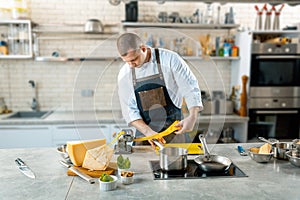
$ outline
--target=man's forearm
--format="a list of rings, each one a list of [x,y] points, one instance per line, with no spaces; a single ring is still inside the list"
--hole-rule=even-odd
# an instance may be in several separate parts
[[[146,136],[149,136],[155,134],[156,132],[151,129],[142,119],[137,119],[139,120],[132,121],[130,124],[133,126],[139,131]]]
[[[198,116],[198,115],[200,111],[200,107],[198,106],[193,106],[195,107],[191,107],[189,110],[189,117],[196,118],[197,120]]]

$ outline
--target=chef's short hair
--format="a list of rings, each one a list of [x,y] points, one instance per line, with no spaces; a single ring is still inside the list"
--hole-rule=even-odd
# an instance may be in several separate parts
[[[117,47],[119,52],[121,56],[126,56],[129,51],[136,50],[140,48],[143,44],[143,42],[139,36],[137,34],[133,33],[123,33],[117,40]]]

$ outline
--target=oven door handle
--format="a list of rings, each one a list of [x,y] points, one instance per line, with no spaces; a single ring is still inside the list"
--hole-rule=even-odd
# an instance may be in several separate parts
[[[300,57],[300,56],[292,55],[280,55],[282,56],[278,55],[274,56],[270,55],[263,55],[259,56],[256,56],[256,59],[299,59]]]
[[[255,111],[256,114],[298,114],[298,111],[296,110],[290,110],[286,111],[280,110],[273,110],[271,111]]]

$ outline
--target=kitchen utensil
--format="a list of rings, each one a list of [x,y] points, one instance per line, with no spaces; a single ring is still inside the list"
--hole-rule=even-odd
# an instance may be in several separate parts
[[[241,146],[237,146],[237,149],[241,156],[247,156],[247,154],[243,147]]]
[[[124,129],[120,132],[124,132],[118,137],[118,141],[117,143],[114,147],[114,153],[117,154],[131,154],[132,152],[132,146],[130,144],[133,140],[134,139],[134,135],[133,130],[129,129]]]
[[[288,158],[289,162],[293,165],[299,167],[300,167],[300,152],[297,150],[292,150],[288,151],[285,153]]]
[[[17,165],[19,170],[25,175],[30,178],[35,179],[35,175],[31,169],[19,158],[18,157],[15,161]]]
[[[58,147],[57,146],[57,151],[61,156],[65,162],[69,163],[67,164],[72,164],[71,160],[67,152],[67,144],[64,144],[62,145]]]
[[[102,22],[100,20],[96,19],[90,19],[86,21],[84,31],[85,29],[85,33],[99,33],[103,32],[104,28]]]
[[[172,147],[165,147],[156,139],[151,140],[160,148],[159,152],[160,160],[160,167],[163,168],[161,169],[166,171],[177,170],[185,170],[187,167],[187,160],[188,150],[184,148]]]
[[[98,179],[99,181],[99,185],[100,191],[109,191],[113,190],[117,188],[117,182],[118,178],[116,176],[112,175],[110,175],[113,179],[113,181],[109,182],[105,182],[100,180],[100,178]]]
[[[70,170],[85,180],[91,184],[94,184],[95,183],[95,179],[83,173],[77,169],[73,166],[64,161],[60,160],[60,163],[64,166],[68,168],[70,169],[68,170]]]
[[[279,142],[278,140],[274,140],[274,142],[270,142],[272,141],[266,139],[262,137],[258,137],[259,139],[272,145],[273,150],[274,154],[274,157],[278,159],[281,159],[288,160],[288,158],[285,153],[290,150],[292,149],[293,143],[291,142]]]
[[[275,13],[273,23],[273,30],[279,30],[280,28],[280,14],[284,6],[284,5],[283,3],[278,11],[277,11],[275,6],[273,4],[272,9],[272,11],[273,9]]]
[[[256,21],[255,26],[255,30],[262,30],[262,14],[263,14],[262,10],[259,9],[257,5],[255,5],[255,8],[257,12]]]
[[[274,154],[273,152],[265,154],[259,154],[258,152],[260,147],[255,147],[248,149],[248,153],[251,158],[252,159],[257,162],[260,163],[265,163],[269,162],[272,158]]]
[[[204,154],[202,157],[201,155],[195,158],[194,160],[204,172],[214,172],[227,171],[232,163],[232,162],[229,158],[222,156],[211,154],[210,153],[207,146],[206,141],[206,140],[203,134],[200,134],[199,137],[200,141],[201,141],[204,153]]]
[[[265,20],[264,29],[265,30],[270,30],[271,28],[271,21],[272,9],[268,10],[267,5],[266,3],[263,8],[266,12]]]

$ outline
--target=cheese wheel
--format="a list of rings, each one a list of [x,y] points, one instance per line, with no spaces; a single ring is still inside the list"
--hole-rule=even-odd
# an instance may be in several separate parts
[[[267,154],[271,153],[272,147],[270,144],[266,143],[259,148],[259,152],[257,153],[262,154]]]
[[[101,145],[103,146],[92,149],[88,150],[85,155],[84,161],[82,166],[85,168],[92,170],[105,170],[109,164],[110,161],[113,154],[113,149],[111,148],[107,145]]]
[[[67,144],[67,151],[72,162],[75,166],[82,166],[87,150],[95,148],[103,145],[106,144],[106,139],[96,139],[98,140],[93,140],[75,141],[68,141]]]

